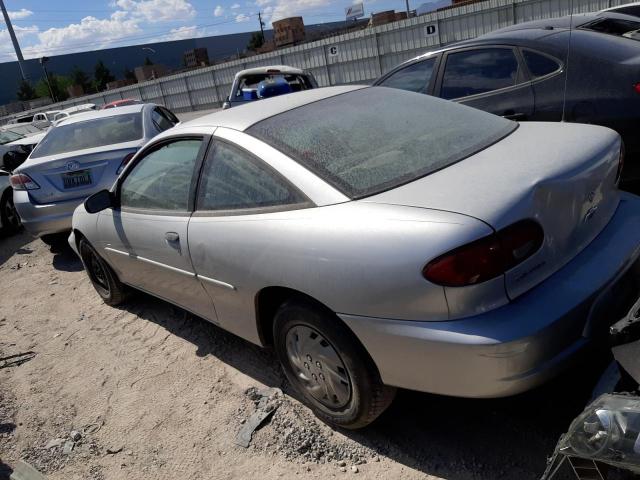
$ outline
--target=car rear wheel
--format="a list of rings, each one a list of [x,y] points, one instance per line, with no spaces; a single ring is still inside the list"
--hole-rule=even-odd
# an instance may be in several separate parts
[[[17,232],[22,226],[20,218],[15,208],[13,200],[13,194],[11,189],[7,189],[0,199],[0,224],[4,232],[10,234]]]
[[[120,282],[115,273],[111,268],[99,255],[86,239],[82,238],[79,243],[79,252],[86,271],[94,287],[105,303],[112,306],[115,306],[122,303],[127,297],[126,287]]]
[[[395,395],[395,389],[384,385],[372,360],[348,328],[333,314],[309,301],[294,299],[284,303],[276,313],[274,324],[274,337],[275,349],[287,377],[295,390],[320,419],[334,425],[351,429],[361,428],[374,421],[391,403]]]

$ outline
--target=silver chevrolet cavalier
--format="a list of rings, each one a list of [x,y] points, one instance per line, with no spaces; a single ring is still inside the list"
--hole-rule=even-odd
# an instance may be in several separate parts
[[[381,87],[350,86],[316,89],[266,100],[206,116],[160,134],[138,152],[111,189],[98,192],[75,210],[69,242],[81,258],[94,287],[107,304],[121,303],[133,287],[174,303],[254,343],[273,346],[294,389],[320,418],[337,425],[355,429],[371,422],[391,403],[396,387],[448,395],[483,398],[512,395],[537,386],[574,362],[640,294],[640,199],[617,189],[622,163],[620,136],[604,127],[574,124],[518,123],[454,103],[414,93]]]

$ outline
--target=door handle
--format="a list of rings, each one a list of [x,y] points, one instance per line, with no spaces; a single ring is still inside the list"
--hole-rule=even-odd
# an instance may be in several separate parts
[[[165,234],[165,240],[169,243],[174,243],[179,242],[180,238],[178,233],[174,232],[168,232],[166,233]]]

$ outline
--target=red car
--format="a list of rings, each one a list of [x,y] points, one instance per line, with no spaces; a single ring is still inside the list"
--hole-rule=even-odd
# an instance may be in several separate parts
[[[106,109],[119,107],[144,103],[139,100],[135,99],[121,99],[123,100],[119,100],[108,103],[102,106],[101,109]]]

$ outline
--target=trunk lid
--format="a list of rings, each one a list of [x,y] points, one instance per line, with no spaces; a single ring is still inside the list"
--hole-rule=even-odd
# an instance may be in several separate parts
[[[117,177],[117,171],[125,157],[139,149],[141,142],[136,141],[84,150],[28,160],[19,168],[19,172],[28,174],[41,188],[29,191],[30,196],[35,203],[43,204],[86,197],[97,191],[110,188]]]
[[[611,130],[591,125],[539,123],[524,123],[509,136],[496,144],[454,165],[400,187],[368,198],[364,201],[404,205],[444,210],[468,215],[484,221],[497,231],[523,219],[535,219],[542,227],[546,236],[543,245],[538,252],[505,274],[505,289],[510,298],[514,298],[533,287],[558,270],[587,246],[605,227],[613,215],[619,202],[619,192],[615,184],[620,148],[619,136]]]

